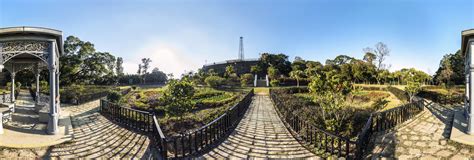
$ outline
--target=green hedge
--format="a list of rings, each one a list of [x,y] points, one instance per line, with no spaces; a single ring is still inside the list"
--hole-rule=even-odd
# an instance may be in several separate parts
[[[442,104],[456,104],[463,103],[464,101],[464,96],[463,94],[459,94],[447,95],[432,91],[424,90],[417,94],[417,95],[423,98],[425,98],[437,103]]]
[[[404,91],[400,89],[395,87],[390,86],[386,88],[388,89],[387,90],[393,94],[399,99],[405,102],[408,102],[409,98],[409,95]]]
[[[362,90],[371,91],[386,91],[387,89],[387,87],[385,86],[356,86],[354,87],[361,88]]]

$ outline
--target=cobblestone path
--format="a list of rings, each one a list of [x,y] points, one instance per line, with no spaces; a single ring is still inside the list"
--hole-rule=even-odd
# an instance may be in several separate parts
[[[373,160],[384,157],[388,158],[405,159],[453,159],[457,160],[470,159],[474,159],[474,147],[463,145],[449,141],[449,138],[453,115],[455,110],[461,108],[458,106],[453,109],[430,102],[427,108],[415,119],[404,124],[398,128],[387,133],[382,133],[375,135],[376,137],[374,148],[371,156]]]
[[[23,149],[0,148],[0,158],[15,159],[20,158],[24,159],[45,158],[59,159],[80,158],[103,158],[107,159],[112,158],[117,159],[121,158],[128,159],[132,159],[147,158],[151,152],[150,151],[150,142],[147,136],[130,131],[119,126],[113,123],[98,113],[99,100],[98,100],[81,105],[73,106],[61,106],[63,110],[67,110],[71,113],[74,136],[73,140],[66,143],[45,148]]]
[[[249,158],[311,158],[315,156],[299,144],[287,130],[282,122],[279,118],[268,95],[255,95],[248,109],[243,118],[234,131],[224,142],[201,157],[207,159],[215,159],[234,158],[238,159]]]

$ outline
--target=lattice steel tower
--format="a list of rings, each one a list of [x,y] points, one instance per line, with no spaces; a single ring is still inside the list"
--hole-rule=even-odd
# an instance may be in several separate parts
[[[239,53],[238,57],[240,60],[244,60],[244,54],[243,41],[243,37],[240,37]]]

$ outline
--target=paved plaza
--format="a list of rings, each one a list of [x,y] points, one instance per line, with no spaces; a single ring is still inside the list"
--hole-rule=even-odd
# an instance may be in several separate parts
[[[237,159],[248,158],[318,158],[298,143],[287,130],[282,122],[279,118],[268,95],[260,95],[258,94],[254,96],[249,108],[238,126],[224,142],[206,154],[202,156],[202,158],[211,159],[216,159],[233,158]]]
[[[454,111],[461,108],[459,106],[454,108],[443,106],[430,102],[421,114],[412,121],[409,121],[398,128],[389,132],[376,135],[375,146],[372,156],[373,159],[383,158],[412,159],[453,159],[457,160],[470,159],[474,159],[474,147],[463,145],[449,141],[449,137],[451,128]]]
[[[71,113],[73,130],[73,140],[65,143],[49,147],[26,149],[18,149],[4,148],[0,147],[0,159],[6,158],[8,159],[27,158],[25,159],[42,158],[62,159],[73,158],[123,158],[127,159],[136,158],[147,158],[151,152],[150,148],[151,143],[146,135],[139,134],[121,127],[113,123],[98,113],[99,100],[79,105],[68,106],[63,104],[62,109]]]

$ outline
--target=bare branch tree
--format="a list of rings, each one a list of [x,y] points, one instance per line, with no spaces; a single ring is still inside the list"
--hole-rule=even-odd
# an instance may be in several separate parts
[[[389,57],[390,50],[387,46],[387,45],[381,42],[380,42],[375,45],[375,53],[377,57],[377,68],[378,70],[385,69],[385,64],[383,64],[383,63],[388,55]]]

